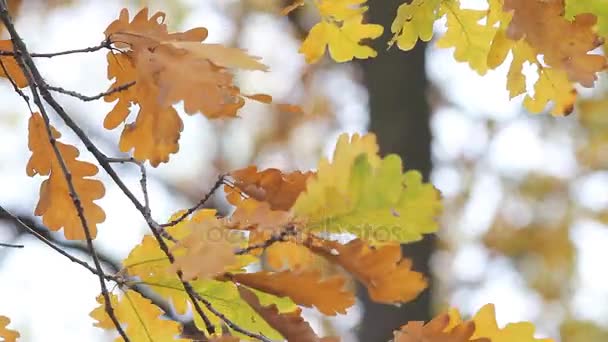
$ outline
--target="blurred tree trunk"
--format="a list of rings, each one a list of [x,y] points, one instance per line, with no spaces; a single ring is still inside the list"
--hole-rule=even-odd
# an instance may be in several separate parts
[[[395,153],[402,157],[406,169],[415,169],[420,170],[427,181],[431,168],[431,138],[429,121],[430,111],[426,96],[427,82],[425,71],[425,46],[419,43],[413,51],[402,52],[395,46],[387,52],[385,43],[391,38],[390,25],[397,12],[397,8],[405,0],[369,0],[368,22],[382,24],[386,30],[382,38],[374,42],[379,57],[361,62],[370,97],[370,106],[371,116],[370,131],[376,133],[382,154]],[[429,320],[431,315],[431,297],[428,289],[417,300],[398,307],[376,304],[370,302],[365,291],[360,291],[365,311],[358,335],[361,342],[388,341],[392,336],[392,331],[409,320]],[[433,238],[426,237],[423,241],[403,246],[404,254],[414,260],[414,269],[430,276],[429,260],[433,247]]]

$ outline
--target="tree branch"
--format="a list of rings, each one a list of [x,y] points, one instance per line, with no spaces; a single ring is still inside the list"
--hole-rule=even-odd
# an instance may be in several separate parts
[[[67,183],[70,196],[76,210],[85,234],[87,244],[91,254],[99,280],[102,294],[105,299],[105,309],[120,335],[126,341],[130,341],[115,315],[110,301],[110,297],[105,282],[104,273],[99,260],[96,254],[92,240],[91,230],[84,215],[82,204],[73,184],[71,174],[56,143],[52,130],[49,117],[41,100],[37,90],[37,84],[34,80],[32,68],[28,60],[31,61],[31,57],[28,52],[25,44],[17,32],[10,17],[7,6],[4,0],[0,2],[0,18],[10,34],[14,47],[19,53],[14,56],[17,61],[28,82],[34,101],[38,107],[44,120],[46,132],[55,156],[58,160],[64,177]]]
[[[49,58],[66,55],[79,53],[83,53],[94,52],[106,48],[111,49],[112,42],[106,39],[99,44],[95,46],[77,49],[63,51],[51,53],[31,53],[30,56],[36,58],[38,57]],[[0,56],[17,56],[22,52],[16,51],[12,51],[0,50]]]
[[[61,87],[56,86],[44,85],[46,89],[60,93],[77,98],[85,102],[97,100],[106,96],[114,93],[123,91],[133,86],[137,82],[134,81],[112,88],[105,92],[100,93],[96,95],[90,96],[85,95],[71,90],[67,90]]]

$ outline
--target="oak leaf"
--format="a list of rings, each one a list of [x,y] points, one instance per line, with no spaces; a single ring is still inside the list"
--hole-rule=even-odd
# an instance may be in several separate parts
[[[206,28],[196,28],[185,32],[169,33],[164,22],[165,14],[159,11],[148,18],[148,9],[143,9],[129,22],[129,12],[123,8],[119,18],[110,24],[105,32],[106,36],[117,48],[121,49],[121,54],[108,53],[108,79],[114,79],[111,89],[135,82],[129,89],[107,95],[104,99],[108,103],[118,100],[112,110],[106,117],[103,125],[108,129],[114,129],[127,119],[132,104],[139,105],[139,111],[134,122],[126,124],[120,139],[119,147],[124,153],[134,149],[133,156],[139,160],[149,160],[152,166],[168,161],[169,155],[178,151],[178,142],[184,124],[172,105],[183,100],[185,112],[191,115],[199,112],[210,118],[233,117],[244,104],[246,98],[267,103],[272,99],[266,94],[244,95],[233,83],[233,75],[227,68],[237,68],[249,70],[267,70],[256,58],[249,56],[241,50],[213,44],[200,44],[207,36]]]
[[[412,266],[412,260],[402,258],[401,248],[399,244],[383,245],[373,249],[361,239],[355,239],[345,245],[332,241],[325,240],[309,245],[312,251],[332,262],[341,266],[367,287],[371,299],[377,302],[392,304],[410,301],[417,297],[428,285],[423,274],[411,270]]]
[[[460,0],[447,0],[441,2],[440,9],[440,13],[446,15],[447,19],[446,25],[447,29],[446,33],[437,42],[437,47],[446,48],[454,47],[454,57],[457,61],[466,62],[480,75],[484,75],[488,69],[487,60],[490,49],[491,43],[496,33],[497,29],[487,18],[490,11],[466,9],[461,8]],[[485,18],[487,22],[483,24],[478,23]]]
[[[420,173],[416,171],[409,171],[403,174],[401,160],[397,155],[390,155],[383,159],[378,156],[378,148],[375,136],[371,134],[360,136],[356,134],[349,138],[347,134],[342,134],[339,139],[331,162],[324,158],[320,160],[316,175],[308,180],[306,191],[301,194],[294,205],[293,210],[297,218],[306,222],[304,229],[312,231],[337,232],[347,232],[352,233],[370,242],[399,242],[404,243],[419,240],[423,234],[435,232],[439,226],[435,220],[441,208],[438,191],[431,185],[423,182]]]
[[[588,53],[602,44],[602,41],[593,30],[597,18],[592,14],[578,14],[572,23],[563,17],[564,9],[564,0],[504,0],[504,10],[513,12],[513,16],[507,31],[508,37],[514,40],[525,39],[538,53],[543,55],[544,62],[551,67],[566,71],[569,80],[578,82],[587,87],[592,87],[597,77],[597,73],[605,69],[607,65],[606,57]]]
[[[394,342],[483,342],[491,342],[486,338],[472,340],[471,338],[475,330],[475,323],[469,322],[454,324],[450,327],[450,316],[447,314],[442,314],[437,316],[427,323],[416,321],[412,321],[401,327],[399,331],[394,331]]]
[[[476,313],[472,319],[475,325],[475,331],[472,338],[485,338],[489,339],[493,342],[553,342],[553,340],[548,338],[544,339],[534,338],[534,332],[535,328],[533,324],[528,322],[509,323],[502,329],[498,327],[496,320],[495,309],[493,304],[486,304]],[[457,310],[449,310],[450,320],[450,326],[461,324],[462,320]]]
[[[34,213],[42,218],[44,225],[54,231],[64,228],[64,234],[67,240],[84,240],[86,236],[78,212],[70,195],[69,188],[60,163],[56,156],[48,136],[44,120],[39,113],[34,113],[29,119],[29,128],[28,147],[32,153],[26,168],[27,175],[31,177],[37,174],[50,177],[41,184],[39,201]],[[93,164],[77,160],[79,153],[76,147],[56,141],[62,136],[59,132],[51,126],[52,134],[67,169],[71,175],[72,183],[80,201],[84,216],[90,230],[91,237],[95,238],[97,231],[97,225],[105,220],[105,212],[94,201],[103,197],[105,193],[105,188],[101,182],[90,178],[98,173],[98,168]]]
[[[391,25],[392,38],[389,42],[390,47],[396,42],[400,50],[407,51],[413,49],[418,40],[426,42],[430,41],[433,36],[433,25],[436,19],[440,16],[438,11],[440,0],[415,0],[410,3],[404,3],[399,6],[397,14]]]
[[[8,328],[6,327],[10,324],[10,320],[8,317],[0,315],[0,338],[4,338],[3,339],[4,342],[16,342],[18,337],[20,337],[20,333],[14,330]]]
[[[241,273],[232,275],[232,279],[243,285],[268,293],[281,297],[289,297],[296,303],[308,307],[315,307],[322,313],[328,315],[334,315],[338,313],[345,313],[347,308],[354,304],[354,294],[344,288],[345,280],[342,276],[333,276],[324,280],[319,272],[311,270],[301,270],[299,271],[267,272],[265,271],[253,273]]]
[[[178,338],[181,332],[181,327],[180,323],[174,321],[160,318],[165,313],[148,299],[141,296],[138,292],[131,290],[127,290],[120,299],[114,294],[110,294],[110,299],[116,317],[118,321],[126,326],[125,333],[132,341],[175,341],[186,342],[186,339]],[[116,329],[113,323],[105,310],[105,299],[101,294],[96,299],[100,305],[91,312],[90,316],[98,321],[94,325],[104,329]],[[123,337],[118,337],[113,341],[124,341]]]
[[[0,77],[4,77],[12,79],[19,88],[27,87],[28,83],[27,80],[16,60],[13,56],[0,56]],[[0,50],[5,51],[14,51],[12,41],[10,40],[0,40]]]
[[[264,306],[261,304],[254,292],[242,286],[238,286],[238,290],[241,298],[259,314],[289,342],[327,342],[339,340],[332,338],[320,338],[311,327],[301,316],[301,309],[299,308],[292,312],[282,313],[277,309],[276,305]]]

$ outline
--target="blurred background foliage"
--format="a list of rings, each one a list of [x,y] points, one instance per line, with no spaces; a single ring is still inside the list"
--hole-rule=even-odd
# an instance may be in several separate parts
[[[277,102],[302,105],[303,115],[284,107],[248,103],[236,121],[209,121],[201,116],[186,117],[180,152],[171,158],[171,162],[151,171],[150,188],[153,212],[161,220],[197,201],[215,181],[218,174],[252,164],[289,170],[314,168],[319,157],[331,152],[339,132],[377,132],[383,153],[401,153],[406,167],[422,169],[442,192],[445,207],[439,241],[404,250],[418,258],[417,269],[423,271],[430,260],[434,288],[418,306],[375,314],[373,320],[364,316],[361,304],[346,316],[326,321],[311,316],[317,328],[343,335],[345,340],[378,340],[365,333],[366,329],[391,331],[377,326],[381,321],[396,328],[384,315],[393,315],[400,323],[408,320],[402,313],[425,320],[429,311],[439,311],[453,305],[470,314],[489,302],[496,303],[498,322],[530,320],[536,323],[541,335],[555,337],[564,342],[608,341],[608,273],[603,262],[608,258],[608,83],[602,77],[594,89],[582,91],[574,113],[564,118],[525,113],[518,101],[510,102],[504,86],[506,70],[500,68],[483,77],[453,59],[451,50],[437,50],[432,43],[407,54],[380,47],[378,60],[339,64],[327,60],[308,66],[297,52],[300,40],[316,20],[309,6],[286,18],[277,14],[287,2],[275,0],[189,0],[171,1],[22,0],[9,2],[31,51],[47,52],[95,45],[103,39],[103,31],[124,6],[134,10],[145,6],[166,12],[170,27],[175,30],[205,25],[210,31],[208,41],[241,47],[258,56],[272,69],[268,74],[244,72],[237,76],[242,89],[271,94]],[[61,259],[16,228],[0,212],[0,241],[26,244],[24,250],[0,249],[0,313],[10,316],[25,341],[105,340],[109,336],[93,327],[88,313],[94,306],[98,289],[95,278]],[[0,82],[0,96],[0,203],[27,221],[40,226],[33,214],[39,184],[25,175],[27,151],[25,107],[7,82]],[[100,203],[108,214],[97,241],[108,269],[118,270],[119,262],[147,230],[112,183],[106,181],[107,195]],[[40,60],[41,68],[50,83],[92,94],[104,91],[109,83],[105,78],[104,53]],[[62,103],[107,154],[118,156],[116,131],[104,131],[101,123],[111,104],[101,102],[85,103],[61,96]],[[384,23],[402,1],[369,0],[371,20]],[[86,258],[84,245],[62,240],[61,234],[46,235]],[[131,184],[137,184],[138,170],[125,165],[120,171]],[[231,208],[219,195],[207,204],[225,213]],[[73,144],[78,141],[56,120],[55,124]],[[469,0],[472,6],[483,6],[483,0]]]

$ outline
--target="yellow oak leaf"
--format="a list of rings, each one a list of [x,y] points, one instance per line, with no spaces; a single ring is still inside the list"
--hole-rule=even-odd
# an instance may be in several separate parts
[[[110,294],[110,299],[116,317],[118,321],[126,326],[125,332],[129,339],[135,341],[178,341],[185,342],[188,340],[177,337],[181,334],[181,324],[174,321],[162,318],[165,313],[148,299],[143,297],[139,293],[132,290],[127,290],[120,299],[114,294]],[[106,329],[115,329],[113,324],[105,309],[105,301],[103,295],[98,295],[97,300],[100,305],[91,312],[90,316],[97,320],[96,326]],[[113,341],[124,341],[123,337],[118,337]]]
[[[13,56],[0,56],[0,77],[4,77],[12,79],[19,88],[27,87],[28,83],[27,80],[16,60]],[[0,50],[7,51],[13,51],[13,45],[11,39],[7,40],[0,40]]]
[[[241,284],[258,290],[267,293],[282,297],[289,297],[297,304],[308,307],[315,307],[322,313],[326,315],[336,315],[336,313],[345,313],[347,308],[351,307],[354,303],[354,294],[350,291],[344,289],[345,279],[340,276],[334,276],[324,279],[318,271],[299,270],[299,271],[267,272],[265,271],[253,273],[242,273],[230,275],[232,279]]]
[[[371,299],[377,302],[391,304],[410,301],[417,297],[428,285],[423,274],[411,270],[412,266],[412,260],[402,258],[401,248],[399,244],[384,245],[373,249],[361,239],[355,239],[345,245],[332,241],[323,241],[319,243],[315,243],[310,246],[311,250],[332,262],[341,266],[367,287]]]
[[[394,342],[490,342],[488,338],[472,339],[475,329],[475,323],[471,322],[458,323],[456,324],[452,323],[449,314],[440,314],[427,323],[416,321],[411,321],[401,327],[399,331],[394,331]]]
[[[493,304],[486,304],[476,313],[472,319],[475,325],[475,332],[472,338],[485,338],[489,339],[493,342],[553,342],[553,340],[546,338],[542,339],[534,338],[534,332],[535,328],[533,324],[528,322],[509,323],[502,329],[498,327],[495,314],[495,309]],[[450,322],[450,328],[462,321],[457,310],[449,310]]]
[[[42,218],[44,225],[54,231],[64,228],[64,234],[67,240],[84,240],[86,236],[78,212],[70,195],[68,184],[60,163],[53,149],[48,136],[44,120],[39,113],[35,113],[30,117],[29,126],[28,147],[32,153],[26,168],[27,175],[31,177],[36,175],[49,176],[41,185],[39,201],[34,213]],[[79,153],[76,147],[56,141],[56,145],[71,176],[72,183],[77,194],[92,238],[96,237],[97,225],[105,220],[105,212],[94,201],[103,197],[105,193],[105,188],[101,182],[90,178],[98,173],[98,168],[93,164],[77,160]],[[61,134],[51,126],[52,134],[54,139],[60,138]]]
[[[377,56],[377,52],[370,47],[362,44],[363,39],[375,39],[382,35],[384,28],[380,25],[363,23],[363,14],[367,11],[367,7],[362,6],[367,0],[315,0],[314,3],[321,17],[321,21],[312,28],[301,46],[300,51],[305,56],[307,63],[314,63],[321,59],[327,47],[333,60],[340,62],[350,61],[355,58],[364,59]]]
[[[554,106],[550,113],[557,115],[568,114],[572,112],[577,93],[568,78],[567,74],[563,71],[558,69],[547,67],[541,67],[539,74],[539,78],[534,87],[535,92],[533,96],[527,95],[524,101],[524,106],[532,112],[535,113],[541,112],[549,101],[554,101]]]
[[[183,100],[185,113],[192,115],[199,112],[209,118],[233,117],[244,104],[246,98],[265,103],[271,102],[271,97],[264,94],[245,95],[240,93],[240,89],[233,84],[233,75],[227,68],[266,71],[266,67],[258,61],[259,58],[250,56],[240,49],[224,47],[214,44],[200,44],[208,36],[205,28],[195,28],[185,32],[169,33],[165,21],[165,13],[157,12],[148,19],[148,9],[143,9],[129,22],[129,12],[123,8],[119,18],[109,25],[104,33],[122,53],[108,53],[108,79],[114,79],[111,89],[133,82],[131,88],[105,96],[105,102],[117,101],[113,110],[105,117],[104,128],[114,129],[127,119],[132,104],[139,105],[139,111],[134,122],[126,124],[120,139],[119,147],[124,153],[134,150],[133,155],[137,160],[149,160],[153,167],[169,160],[169,155],[178,151],[178,143],[183,126],[182,121],[172,106]]]
[[[1,339],[2,337],[4,342],[16,342],[18,337],[20,337],[20,333],[14,330],[12,330],[6,327],[10,324],[10,320],[8,317],[0,315],[0,337]]]
[[[488,69],[487,61],[492,41],[497,31],[497,27],[485,23],[480,25],[479,21],[487,17],[489,11],[466,9],[462,9],[459,0],[447,0],[440,3],[440,13],[447,15],[447,32],[437,42],[437,47],[446,48],[454,47],[454,57],[457,61],[466,62],[480,75],[484,75]]]
[[[242,286],[238,286],[238,290],[241,298],[250,306],[288,341],[309,342],[319,342],[323,341],[328,342],[334,340],[330,338],[320,338],[306,321],[301,316],[301,308],[296,308],[294,312],[280,313],[276,305],[264,306],[262,305],[254,292]]]
[[[175,260],[173,264],[169,269],[169,272],[176,272],[179,268],[182,272],[184,280],[191,280],[195,278],[203,279],[210,278],[222,273],[228,268],[237,262],[234,251],[244,239],[239,232],[227,229],[216,217],[210,216],[200,222],[190,222],[188,229],[191,231],[189,235],[179,240],[171,249],[175,255]]]
[[[435,219],[441,209],[441,205],[438,192],[431,184],[423,183],[421,175],[416,171],[402,172],[401,158],[393,154],[382,159],[377,155],[378,148],[373,133],[364,136],[354,135],[350,140],[347,134],[343,134],[338,141],[332,163],[324,158],[319,162],[317,174],[308,181],[306,191],[299,196],[293,208],[297,218],[305,222],[304,229],[312,231],[335,232],[349,232],[369,242],[397,242],[404,243],[419,240],[423,234],[435,232],[439,228]]]
[[[280,232],[292,219],[292,214],[283,210],[273,210],[269,203],[259,201],[253,198],[243,198],[239,192],[235,191],[230,191],[226,197],[228,202],[236,207],[234,213],[225,221],[227,225],[235,229],[244,229],[271,232]]]
[[[335,22],[320,22],[313,27],[302,44],[300,52],[304,54],[308,63],[315,63],[322,57],[327,47],[333,60],[337,62],[345,62],[350,61],[355,58],[360,59],[365,59],[377,56],[377,52],[373,48],[360,44],[363,39],[374,39],[378,37],[382,34],[383,30],[382,26],[374,24],[362,24],[363,16],[353,16],[343,21],[340,27]]]
[[[391,31],[394,35],[389,44],[390,47],[396,42],[400,49],[406,51],[413,49],[418,39],[425,42],[430,41],[433,36],[433,25],[435,21],[439,16],[438,11],[440,0],[415,0],[410,3],[404,3],[399,6],[397,14],[391,26]]]

